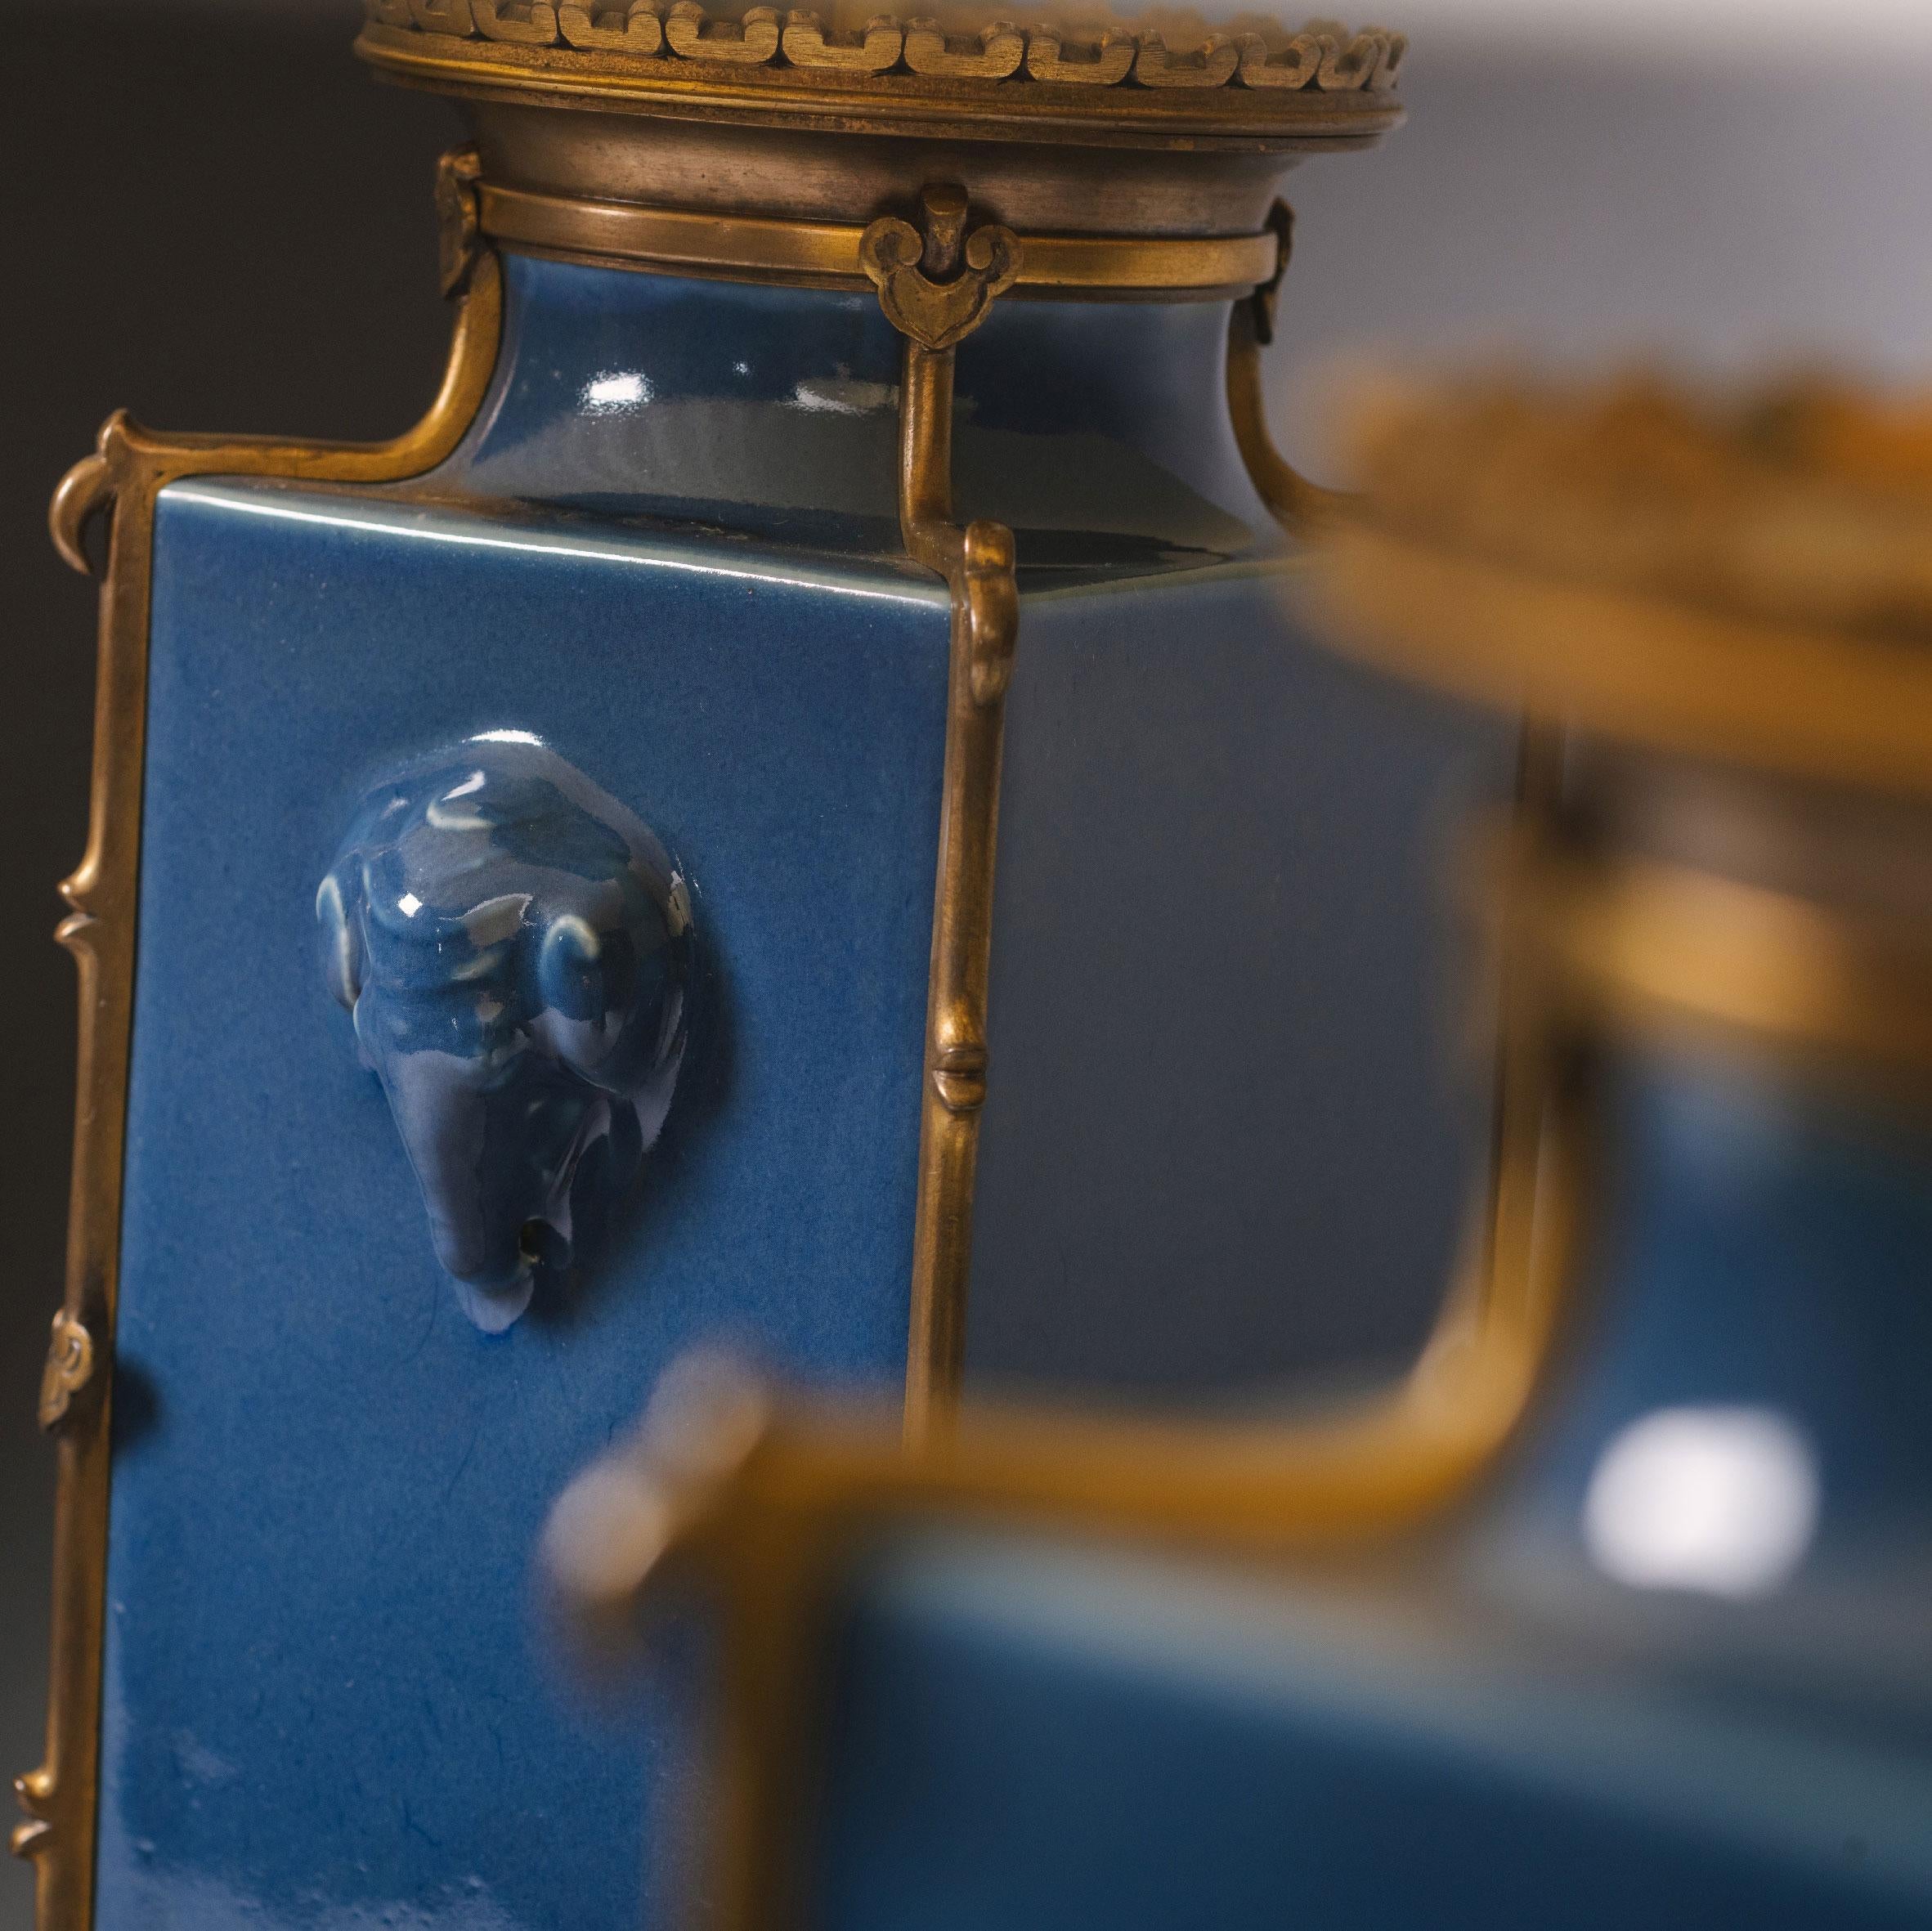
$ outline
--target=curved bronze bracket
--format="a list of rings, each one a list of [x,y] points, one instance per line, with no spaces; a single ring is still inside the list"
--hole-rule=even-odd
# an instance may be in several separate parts
[[[966,235],[967,199],[957,186],[935,186],[923,194],[924,234],[896,217],[883,217],[867,229],[860,252],[887,316],[905,337],[901,387],[899,507],[903,539],[910,556],[944,578],[951,593],[951,647],[946,748],[932,944],[905,1406],[907,1438],[921,1440],[956,1399],[961,1375],[979,1113],[985,1096],[987,988],[1004,698],[1010,679],[1019,615],[1012,531],[990,520],[960,526],[953,518],[951,464],[955,345],[979,324],[1020,269],[1021,243],[1006,229],[988,226]]]
[[[81,459],[65,473],[56,486],[50,504],[48,521],[53,544],[62,561],[83,576],[97,574],[84,549],[85,531],[94,517],[110,508],[113,493],[112,469],[105,455],[94,452]]]
[[[1277,240],[1277,259],[1273,275],[1247,297],[1235,302],[1230,313],[1226,359],[1226,391],[1235,441],[1253,485],[1279,524],[1292,535],[1305,535],[1350,500],[1346,495],[1307,482],[1277,451],[1268,432],[1260,351],[1273,340],[1279,289],[1292,253],[1293,214],[1285,202],[1275,202],[1267,222]]]
[[[1299,1424],[1090,1416],[1038,1408],[978,1410],[908,1455],[879,1419],[852,1405],[794,1400],[715,1359],[688,1359],[663,1378],[636,1445],[594,1467],[558,1503],[545,1543],[549,1570],[585,1635],[622,1651],[636,1643],[641,1611],[680,1600],[693,1577],[719,1594],[724,1621],[719,1778],[713,1818],[711,1921],[721,1931],[769,1931],[796,1922],[809,1869],[800,1795],[824,1724],[826,1624],[855,1545],[890,1526],[924,1522],[1035,1524],[1262,1558],[1345,1551],[1423,1524],[1463,1498],[1507,1449],[1542,1383],[1564,1315],[1592,1189],[1588,1043],[1561,1019],[1534,960],[1515,948],[1503,960],[1487,1238],[1414,1369],[1387,1396]],[[1531,726],[1522,741],[1516,805],[1524,837],[1556,833],[1562,809],[1562,740],[1552,728]]]
[[[38,1931],[87,1931],[92,1918],[110,1476],[112,1364],[131,1022],[155,500],[167,483],[191,475],[256,476],[317,482],[379,482],[415,477],[444,459],[476,416],[495,367],[501,329],[502,281],[495,255],[477,243],[473,156],[446,156],[437,190],[444,219],[446,283],[462,298],[442,388],[421,422],[391,442],[312,444],[263,437],[155,434],[119,412],[103,426],[96,450],[71,468],[56,490],[49,518],[56,549],[69,565],[92,575],[83,544],[90,520],[110,511],[106,565],[101,591],[90,832],[83,861],[59,889],[72,910],[56,936],[75,957],[80,981],[77,1098],[65,1292],[41,1391],[41,1419],[56,1430],[58,1446],[48,1719],[43,1766],[15,1782],[27,1820],[15,1830],[12,1848],[35,1862]]]

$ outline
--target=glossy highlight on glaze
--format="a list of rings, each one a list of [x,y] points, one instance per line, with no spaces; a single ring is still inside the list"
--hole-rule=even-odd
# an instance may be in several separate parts
[[[591,1248],[612,1207],[634,1180],[668,1111],[685,1046],[691,923],[687,889],[657,838],[632,814],[531,733],[490,731],[411,763],[367,793],[315,898],[328,990],[352,1015],[360,1056],[379,1077],[422,1190],[437,1254],[471,1321],[486,1333],[504,1331],[527,1308],[539,1269],[566,1267]]]

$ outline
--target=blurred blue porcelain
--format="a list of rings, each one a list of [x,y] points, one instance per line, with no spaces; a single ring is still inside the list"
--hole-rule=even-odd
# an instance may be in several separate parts
[[[825,1931],[1047,1931],[1089,1922],[1153,1931],[1267,1931],[1291,1908],[1326,1931],[1614,1931],[1750,1925],[1764,1931],[1913,1931],[1932,1916],[1932,1111],[1817,1090],[1733,1053],[1684,1051],[1628,1059],[1610,1083],[1579,1320],[1548,1401],[1490,1488],[1420,1536],[1292,1570],[1095,1548],[1050,1523],[937,1526],[880,1533],[840,1583],[837,1631],[824,1658],[823,1754],[808,1767],[823,1826],[808,1847],[809,1921]]]
[[[315,899],[329,991],[352,1015],[358,1051],[379,1078],[423,1192],[437,1252],[473,1323],[486,1333],[501,1332],[527,1307],[538,1266],[568,1267],[635,1178],[668,1111],[684,1050],[691,922],[685,886],[657,839],[628,811],[528,733],[486,732],[385,779],[365,800]]]

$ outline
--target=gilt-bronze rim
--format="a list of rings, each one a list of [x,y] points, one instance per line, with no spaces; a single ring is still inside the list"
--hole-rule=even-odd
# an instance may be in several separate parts
[[[541,194],[483,182],[479,189],[480,226],[497,244],[512,249],[641,271],[832,289],[865,290],[872,285],[860,258],[865,224],[787,221]],[[1243,235],[1174,238],[1067,235],[1024,235],[1014,294],[1050,298],[1215,301],[1248,292],[1275,271],[1278,244],[1273,231]]]

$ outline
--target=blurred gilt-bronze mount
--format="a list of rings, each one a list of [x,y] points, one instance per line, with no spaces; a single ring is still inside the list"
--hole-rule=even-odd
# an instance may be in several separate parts
[[[1305,585],[1329,635],[1372,663],[1524,715],[1524,764],[1514,819],[1489,869],[1501,953],[1496,1139],[1486,1246],[1412,1373],[1383,1399],[1294,1422],[1177,1422],[974,1405],[908,1458],[889,1424],[776,1391],[706,1360],[667,1378],[639,1439],[583,1477],[554,1517],[548,1557],[585,1636],[621,1652],[639,1642],[639,1610],[679,1598],[696,1574],[732,1591],[740,1669],[714,1869],[733,1931],[790,1922],[781,1853],[796,1844],[796,1793],[820,1695],[802,1639],[849,1551],[893,1521],[1038,1521],[1269,1557],[1356,1550],[1466,1503],[1520,1437],[1576,1311],[1583,1237],[1601,1207],[1605,1058],[1634,1039],[1687,1032],[1868,1084],[1932,1089],[1932,860],[1925,834],[1932,759],[1932,417],[1836,388],[1808,384],[1728,407],[1647,381],[1584,392],[1501,383],[1386,393],[1358,419],[1357,495],[1322,496]]]
[[[1932,414],[1819,379],[1724,401],[1637,378],[1585,392],[1497,382],[1439,392],[1391,388],[1363,408],[1354,433],[1361,507],[1334,533],[1328,599],[1342,637],[1410,674],[1569,720],[1613,738],[1825,782],[1921,795],[1932,786],[1924,722],[1932,710]]]
[[[1833,382],[1812,379],[1728,401],[1634,377],[1593,390],[1499,381],[1437,389],[1389,388],[1360,411],[1354,431],[1361,495],[1330,526],[1315,585],[1333,635],[1381,665],[1524,714],[1570,736],[1568,807],[1560,820],[1499,853],[1498,898],[1506,939],[1550,996],[1593,1027],[1747,1037],[1838,1075],[1916,1089],[1932,1078],[1932,882],[1925,822],[1932,782],[1932,414]]]

